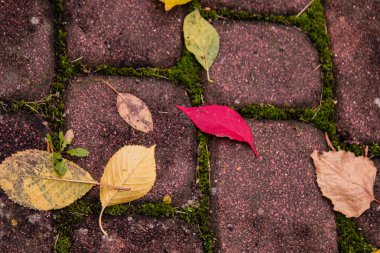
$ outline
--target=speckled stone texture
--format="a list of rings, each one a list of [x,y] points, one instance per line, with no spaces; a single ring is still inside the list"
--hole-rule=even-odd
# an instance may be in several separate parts
[[[335,218],[332,208],[327,199],[323,197],[317,185],[315,170],[310,157],[313,150],[325,150],[323,133],[309,125],[296,122],[254,121],[247,121],[252,131],[260,157],[255,159],[253,154],[248,145],[224,139],[213,139],[210,145],[211,159],[212,201],[212,217],[216,232],[217,241],[216,245],[218,252],[315,252],[334,253],[338,252]]]
[[[130,66],[134,67],[149,66],[168,67],[172,66],[181,54],[182,46],[182,24],[185,13],[185,9],[182,7],[177,8],[167,13],[164,9],[163,4],[155,0],[130,0],[126,1],[122,0],[107,1],[97,0],[70,0],[66,2],[67,16],[66,18],[67,22],[66,30],[68,31],[68,52],[71,59],[76,59],[81,58],[83,62],[91,66],[95,66],[101,64],[107,64],[115,66]]]
[[[380,33],[380,1],[365,0],[361,1],[349,0],[333,1],[329,0],[327,6],[326,13],[328,28],[331,38],[331,44],[334,57],[338,101],[337,108],[337,124],[341,131],[345,133],[351,141],[370,142],[380,142]]]
[[[365,212],[358,218],[355,221],[358,227],[365,236],[365,237],[370,243],[380,249],[380,206],[376,203],[372,203],[370,209]],[[380,159],[375,159],[374,163],[377,169],[377,176],[374,187],[374,194],[376,199],[380,199]]]
[[[149,147],[156,144],[156,154],[157,176],[156,182],[150,193],[141,200],[146,201],[162,202],[164,195],[171,195],[175,206],[182,205],[194,197],[192,191],[195,184],[196,156],[197,149],[195,128],[188,118],[174,106],[177,105],[190,106],[190,102],[184,90],[169,82],[152,79],[118,78],[112,78],[106,79],[120,92],[128,92],[142,99],[150,109],[153,117],[154,131],[149,133],[144,133],[132,128],[119,116],[116,106],[117,95],[109,88],[100,82],[98,77],[92,78],[81,78],[73,80],[66,94],[66,111],[67,129],[73,129],[76,134],[73,145],[86,148],[91,152],[89,157],[77,160],[78,164],[88,170],[95,179],[100,178],[108,161],[115,152],[125,145],[143,145]],[[96,202],[98,198],[98,189],[94,188],[91,195]]]
[[[318,105],[322,89],[318,55],[316,50],[308,39],[307,35],[292,27],[266,23],[222,21],[214,24],[220,36],[220,51],[210,71],[210,75],[214,83],[210,84],[204,83],[206,103],[215,104],[226,104],[241,107],[250,104],[269,104],[284,107],[313,107]]]
[[[9,200],[2,190],[0,190],[0,252],[51,252],[51,246],[54,240],[53,231],[51,224],[51,216],[50,212],[44,212],[32,210],[21,206]],[[46,131],[45,127],[37,117],[27,114],[5,114],[0,112],[0,162],[15,152],[27,149],[44,149],[44,143],[43,139],[45,135]]]
[[[200,240],[195,233],[195,229],[181,220],[163,219],[157,219],[140,216],[130,216],[104,217],[103,226],[109,235],[108,237],[104,237],[97,224],[97,217],[91,216],[81,221],[75,229],[73,233],[73,243],[72,252],[137,252],[146,253],[150,252],[193,253],[202,253],[202,245]]]
[[[46,96],[50,88],[54,74],[53,32],[52,22],[53,20],[51,7],[48,1],[38,0],[23,1],[15,0],[0,1],[0,87],[0,99],[4,100],[17,99],[36,100]]]
[[[209,7],[219,9],[233,9],[237,10],[248,11],[252,13],[267,14],[272,14],[291,15],[299,13],[310,1],[310,0],[257,0],[201,0],[202,5],[205,7]]]

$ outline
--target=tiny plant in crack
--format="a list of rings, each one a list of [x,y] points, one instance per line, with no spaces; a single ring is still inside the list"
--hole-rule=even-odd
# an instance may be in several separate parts
[[[83,148],[67,149],[67,148],[71,143],[74,137],[74,133],[71,129],[67,131],[65,135],[64,135],[62,131],[59,132],[59,139],[58,146],[56,147],[54,146],[51,135],[47,133],[45,140],[47,144],[47,151],[53,154],[53,162],[55,171],[61,176],[62,176],[66,173],[67,169],[67,168],[63,160],[62,154],[66,154],[72,156],[80,157],[84,157],[88,156],[89,152],[89,151]]]

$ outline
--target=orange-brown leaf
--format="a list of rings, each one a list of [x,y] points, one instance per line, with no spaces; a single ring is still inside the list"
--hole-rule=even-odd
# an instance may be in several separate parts
[[[374,200],[374,195],[373,188],[377,171],[372,161],[364,157],[356,157],[352,152],[338,151],[324,152],[321,154],[315,151],[310,155],[312,156],[317,173],[317,182],[322,191],[323,195],[331,200],[334,206],[334,210],[341,212],[347,217],[358,217],[370,207],[370,203]]]

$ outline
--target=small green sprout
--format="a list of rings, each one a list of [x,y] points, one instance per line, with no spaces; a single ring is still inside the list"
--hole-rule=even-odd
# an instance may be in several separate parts
[[[67,131],[65,136],[61,130],[58,135],[59,139],[58,146],[56,147],[54,146],[53,141],[51,136],[48,132],[45,139],[45,140],[47,144],[47,150],[53,154],[53,162],[55,171],[61,176],[62,176],[66,173],[67,169],[67,168],[63,160],[62,154],[66,154],[72,156],[81,157],[85,157],[89,155],[89,151],[83,148],[67,149],[68,145],[70,145],[74,137],[74,133],[71,129]]]

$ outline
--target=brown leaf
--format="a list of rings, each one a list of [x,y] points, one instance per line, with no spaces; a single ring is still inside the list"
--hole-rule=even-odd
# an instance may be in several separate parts
[[[153,122],[151,113],[149,109],[145,103],[140,99],[132,94],[126,93],[118,93],[117,102],[117,108],[120,115],[130,126],[140,131],[147,133],[153,130]]]
[[[321,155],[318,151],[314,151],[311,155],[315,165],[317,174],[317,182],[322,191],[323,195],[331,200],[334,206],[334,210],[341,212],[347,217],[358,217],[370,207],[370,203],[374,200],[374,194],[373,189],[377,171],[372,161],[364,157],[356,157],[352,152],[338,151],[323,152]]]

